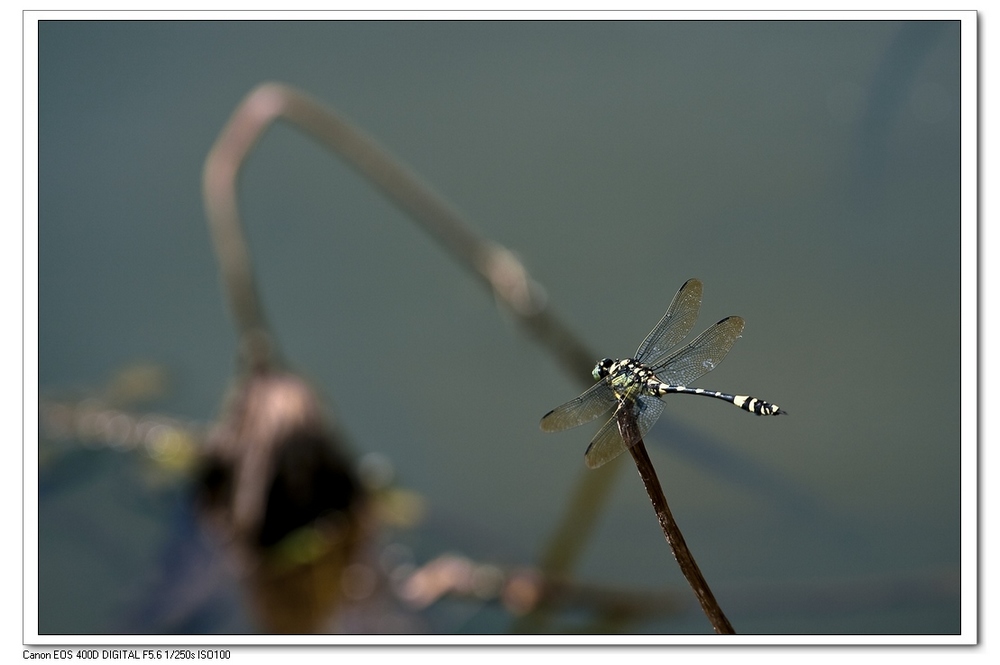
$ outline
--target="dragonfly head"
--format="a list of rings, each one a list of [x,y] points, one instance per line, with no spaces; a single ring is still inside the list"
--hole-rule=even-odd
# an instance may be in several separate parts
[[[609,358],[605,358],[597,363],[594,368],[592,374],[595,380],[599,380],[609,375],[611,367],[615,364],[613,360]]]

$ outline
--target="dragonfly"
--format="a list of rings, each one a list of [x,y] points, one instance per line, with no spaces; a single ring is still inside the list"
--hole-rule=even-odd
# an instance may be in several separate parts
[[[548,412],[541,420],[541,429],[550,433],[583,425],[614,409],[614,414],[594,436],[585,454],[585,463],[592,469],[604,465],[637,443],[657,421],[665,407],[662,397],[671,393],[708,396],[723,400],[758,416],[786,414],[778,405],[747,395],[735,395],[688,386],[694,381],[714,369],[725,357],[742,332],[745,324],[741,317],[733,316],[722,319],[686,345],[674,350],[688,335],[694,326],[701,306],[703,286],[699,279],[689,279],[677,292],[663,317],[639,346],[634,357],[620,360],[604,358],[593,368],[593,376],[597,383],[578,397]],[[619,413],[628,409],[636,426],[629,433],[629,442],[624,439],[619,428]]]

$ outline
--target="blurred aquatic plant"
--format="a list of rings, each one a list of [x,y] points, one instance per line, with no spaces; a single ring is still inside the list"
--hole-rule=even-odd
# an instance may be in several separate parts
[[[200,424],[167,415],[136,411],[137,407],[157,399],[165,393],[169,383],[166,368],[152,363],[142,362],[128,365],[113,375],[106,386],[96,391],[88,391],[82,396],[42,397],[39,402],[39,422],[40,426],[39,457],[40,472],[53,472],[65,455],[71,442],[88,448],[107,447],[122,451],[142,451],[153,463],[149,469],[165,478],[190,472],[197,458],[204,432]]]
[[[591,360],[596,357],[553,312],[542,291],[513,252],[477,234],[462,215],[373,140],[343,117],[294,88],[274,82],[259,85],[238,105],[206,159],[203,182],[206,210],[231,310],[240,333],[243,357],[249,367],[266,366],[274,354],[273,343],[255,286],[251,261],[238,210],[236,190],[240,169],[261,136],[277,120],[287,121],[327,147],[381,190],[392,201],[413,218],[460,263],[481,279],[514,317],[572,375],[585,384],[589,381]],[[583,548],[587,534],[592,530],[597,512],[569,509],[542,565],[548,574],[565,576]],[[606,495],[613,479],[612,472],[585,475],[575,496],[583,496],[593,509],[592,498]]]
[[[311,386],[290,372],[259,367],[237,380],[222,418],[209,432],[198,473],[197,502],[203,519],[239,564],[262,626],[273,632],[318,632],[340,603],[340,583],[345,570],[351,564],[365,530],[367,497],[346,454],[344,442],[322,415],[322,408]]]
[[[687,610],[685,601],[674,591],[627,590],[615,587],[587,584],[571,579],[548,576],[536,568],[524,567],[506,567],[478,562],[461,555],[450,553],[439,556],[405,576],[399,583],[399,596],[414,608],[423,609],[447,597],[478,603],[497,603],[513,616],[521,616],[541,608],[551,611],[570,609],[591,612],[595,619],[587,630],[595,632],[617,632],[631,622],[680,613]]]

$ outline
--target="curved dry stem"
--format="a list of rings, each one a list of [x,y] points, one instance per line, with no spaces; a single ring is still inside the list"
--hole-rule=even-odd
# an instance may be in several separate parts
[[[735,631],[716,600],[687,545],[671,513],[654,468],[649,458],[631,410],[619,408],[617,412],[619,430],[624,441],[637,441],[629,450],[635,462],[641,479],[655,511],[662,530],[674,556],[688,582],[694,591],[704,612],[718,634],[735,634]]]
[[[255,289],[250,259],[237,208],[236,185],[239,172],[249,153],[268,127],[279,119],[288,121],[326,146],[372,183],[405,212],[412,216],[457,259],[487,283],[498,299],[506,305],[520,323],[544,344],[572,375],[589,380],[589,367],[594,356],[547,307],[543,291],[511,251],[478,235],[451,206],[372,139],[340,115],[297,90],[278,83],[264,83],[253,90],[237,108],[206,158],[203,181],[206,210],[230,303],[246,352],[252,365],[269,362],[273,345]]]

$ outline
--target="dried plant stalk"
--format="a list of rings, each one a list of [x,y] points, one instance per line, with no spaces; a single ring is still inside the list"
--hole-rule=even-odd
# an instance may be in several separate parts
[[[638,432],[636,421],[630,409],[619,408],[617,412],[619,430],[624,441],[636,441],[629,449],[635,462],[641,479],[653,506],[662,530],[674,556],[688,582],[694,591],[704,612],[718,634],[735,634],[735,631],[716,600],[687,545],[671,513],[654,468],[649,458],[642,439]]]

